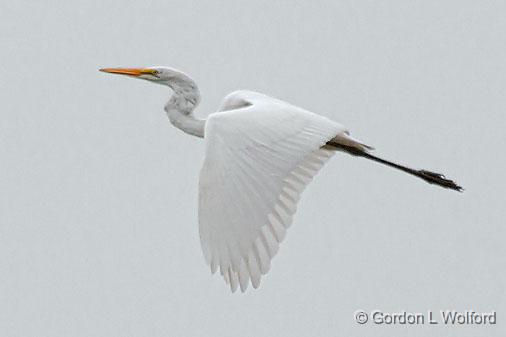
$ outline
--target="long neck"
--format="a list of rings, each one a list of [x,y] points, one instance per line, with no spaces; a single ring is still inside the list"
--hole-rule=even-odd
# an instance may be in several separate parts
[[[200,93],[195,83],[190,78],[186,77],[184,78],[180,78],[175,81],[171,81],[169,85],[174,92],[167,104],[165,106],[165,110],[170,121],[174,126],[191,135],[203,138],[204,136],[205,120],[196,118],[193,113],[200,101]]]

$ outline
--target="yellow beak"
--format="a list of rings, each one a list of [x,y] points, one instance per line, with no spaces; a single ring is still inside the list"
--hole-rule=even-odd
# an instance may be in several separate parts
[[[146,74],[154,75],[155,74],[155,70],[151,69],[141,68],[101,68],[103,69],[99,69],[99,71],[109,73],[126,75],[138,77],[139,76]]]

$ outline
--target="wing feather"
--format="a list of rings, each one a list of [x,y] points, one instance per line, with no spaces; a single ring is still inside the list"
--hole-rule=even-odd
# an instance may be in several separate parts
[[[199,229],[203,253],[213,273],[218,269],[233,292],[239,287],[244,292],[251,281],[252,287],[258,288],[262,275],[269,271],[272,258],[276,255],[290,225],[301,193],[334,152],[321,146],[337,135],[347,133],[346,129],[339,124],[281,101],[253,92],[241,91],[234,94],[223,104],[240,108],[211,114],[206,123],[205,135],[206,143],[206,157],[201,171],[199,187]]]

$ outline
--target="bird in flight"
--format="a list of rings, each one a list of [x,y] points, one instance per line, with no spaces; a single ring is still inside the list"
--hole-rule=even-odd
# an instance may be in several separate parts
[[[206,120],[196,118],[193,113],[200,101],[200,94],[196,83],[187,75],[180,71],[166,67],[149,67],[145,68],[104,68],[99,71],[142,79],[169,87],[173,93],[164,108],[171,123],[185,133],[205,139],[205,159],[200,173],[198,214],[200,240],[204,256],[213,274],[218,270],[234,293],[239,286],[244,293],[250,282],[254,288],[259,288],[261,277],[270,270],[271,259],[275,256],[296,211],[297,202],[304,189],[328,159],[337,151],[364,158],[398,169],[425,181],[451,190],[462,191],[461,187],[441,174],[425,170],[414,169],[383,159],[371,154],[372,147],[352,137],[345,127],[329,119],[285,102],[260,93],[245,90],[235,91],[224,98],[217,112],[211,113]]]

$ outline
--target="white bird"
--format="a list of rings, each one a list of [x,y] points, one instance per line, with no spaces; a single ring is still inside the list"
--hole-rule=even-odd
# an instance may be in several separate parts
[[[443,175],[424,170],[416,170],[387,161],[370,154],[371,147],[351,137],[345,127],[324,117],[277,99],[256,92],[243,90],[233,92],[224,98],[218,111],[210,114],[206,120],[196,118],[192,113],[201,100],[197,84],[183,72],[167,67],[149,67],[145,68],[108,68],[99,70],[109,73],[122,74],[167,86],[174,92],[164,107],[169,119],[174,126],[191,135],[204,138],[206,143],[205,158],[200,174],[199,191],[199,231],[203,254],[213,273],[218,270],[234,293],[239,286],[244,293],[250,281],[254,288],[259,288],[261,276],[269,271],[271,262],[291,223],[301,193],[323,165],[337,150],[376,161],[396,168],[435,184],[458,191],[463,189]]]

